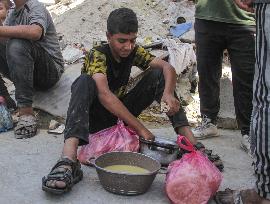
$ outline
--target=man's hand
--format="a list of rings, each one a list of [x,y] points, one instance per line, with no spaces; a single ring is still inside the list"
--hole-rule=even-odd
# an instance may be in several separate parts
[[[254,10],[252,6],[252,2],[253,4],[254,0],[234,0],[238,7],[246,11],[250,12],[254,12]]]
[[[167,113],[168,116],[172,116],[173,115],[177,112],[179,111],[180,105],[179,101],[173,96],[175,95],[169,94],[163,94],[163,96],[161,100],[161,102],[163,102],[167,104],[170,108],[168,112]]]

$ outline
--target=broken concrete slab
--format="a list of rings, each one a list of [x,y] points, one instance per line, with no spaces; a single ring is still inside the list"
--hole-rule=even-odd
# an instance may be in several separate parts
[[[63,51],[62,52],[63,57],[64,61],[68,64],[71,64],[84,57],[84,54],[82,50],[78,48],[71,45],[67,45]]]
[[[54,87],[49,90],[45,92],[36,92],[34,96],[34,102],[33,107],[36,108],[40,109],[49,113],[55,116],[64,117],[65,119],[71,95],[71,91],[70,89],[72,84],[76,78],[80,75],[81,71],[82,63],[77,63],[79,64],[73,64],[67,67],[66,68],[60,80]]]

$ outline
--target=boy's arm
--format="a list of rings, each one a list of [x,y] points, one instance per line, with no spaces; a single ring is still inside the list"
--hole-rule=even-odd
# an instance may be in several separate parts
[[[8,26],[0,26],[0,38],[19,38],[24,39],[31,40],[35,41],[40,39],[42,35],[43,31],[40,25],[34,24],[30,25],[26,25]]]
[[[176,73],[174,67],[173,67],[167,62],[161,59],[157,58],[155,58],[150,62],[149,66],[152,68],[162,69],[165,80],[165,86],[163,94],[161,101],[162,101],[168,104],[170,108],[169,112],[166,114],[170,115],[173,115],[178,111],[180,106],[179,101],[175,98],[174,93],[176,85]]]
[[[154,137],[152,133],[146,128],[144,126],[137,118],[132,115],[129,111],[123,104],[110,90],[108,86],[108,82],[106,76],[101,73],[97,73],[92,76],[96,83],[97,88],[98,92],[98,96],[99,100],[104,107],[113,114],[122,120],[135,130],[138,135],[143,137],[148,140],[150,140],[154,139]]]

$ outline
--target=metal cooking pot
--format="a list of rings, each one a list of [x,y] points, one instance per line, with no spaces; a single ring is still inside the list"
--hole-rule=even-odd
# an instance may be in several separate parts
[[[94,165],[98,174],[99,179],[104,189],[110,192],[123,195],[135,195],[144,193],[148,190],[156,176],[161,166],[159,162],[145,155],[139,153],[129,152],[109,152],[111,153],[106,153],[100,156],[94,161]],[[104,169],[106,167],[112,165],[128,165],[137,166],[145,169],[149,171],[149,173],[140,174],[116,172]]]
[[[155,137],[155,140],[153,141],[143,139],[145,138],[140,137],[140,153],[144,154],[153,158],[160,162],[161,165],[163,166],[167,166],[173,161],[177,159],[179,151],[179,146],[175,143],[177,142],[168,139]]]

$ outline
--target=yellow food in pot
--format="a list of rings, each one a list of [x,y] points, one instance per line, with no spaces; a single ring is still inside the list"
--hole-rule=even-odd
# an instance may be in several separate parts
[[[136,166],[128,165],[110,165],[112,166],[108,166],[104,168],[106,170],[119,173],[125,173],[142,174],[148,173],[151,171],[147,171],[149,170]]]

